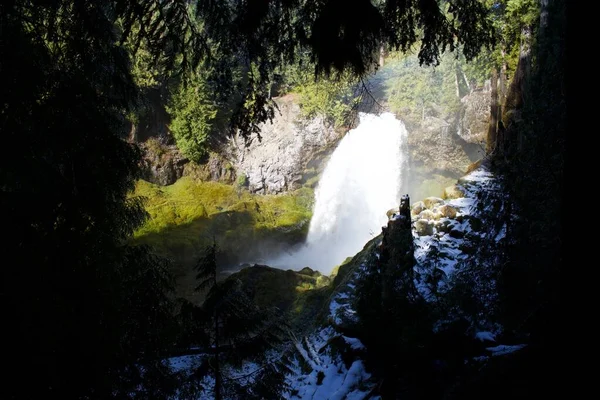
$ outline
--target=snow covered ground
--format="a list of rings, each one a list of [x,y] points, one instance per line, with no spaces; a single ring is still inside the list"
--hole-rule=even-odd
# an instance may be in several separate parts
[[[439,281],[439,289],[443,290],[444,286],[456,271],[458,265],[470,256],[461,250],[469,235],[478,234],[472,229],[471,218],[479,218],[490,211],[484,207],[478,207],[479,203],[478,198],[484,192],[501,192],[500,184],[486,168],[480,167],[459,180],[457,187],[464,193],[464,197],[448,200],[443,202],[458,211],[454,218],[443,217],[433,222],[433,234],[420,236],[417,232],[413,230],[413,236],[415,248],[415,256],[417,263],[415,270],[417,277],[414,284],[425,299],[432,299],[431,288],[425,284],[427,275],[432,274],[432,261],[436,262],[433,267],[441,270],[445,277]],[[503,238],[500,232],[490,232],[486,228],[481,235],[492,234],[499,240]],[[413,221],[419,217],[413,215]]]
[[[301,343],[297,343],[299,357],[295,358],[292,367],[292,371],[287,377],[286,382],[290,387],[290,399],[300,399],[304,400],[313,399],[366,399],[374,384],[369,382],[370,374],[366,372],[364,365],[361,360],[354,360],[348,369],[340,357],[333,351],[329,344],[335,337],[341,337],[352,349],[361,350],[365,348],[358,339],[345,337],[336,332],[333,327],[329,326],[305,338]],[[302,360],[311,366],[312,371],[307,375],[301,365]]]

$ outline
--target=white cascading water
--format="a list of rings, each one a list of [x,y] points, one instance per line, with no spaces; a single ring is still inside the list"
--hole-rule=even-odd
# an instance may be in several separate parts
[[[318,184],[315,194],[315,206],[306,242],[301,248],[290,254],[285,254],[267,262],[271,266],[288,269],[299,269],[307,266],[323,273],[328,274],[347,257],[355,255],[374,236],[380,233],[387,220],[386,212],[390,209],[399,206],[401,176],[404,157],[402,149],[407,133],[403,123],[390,113],[384,113],[380,115],[361,113],[358,127],[348,132],[333,153]]]

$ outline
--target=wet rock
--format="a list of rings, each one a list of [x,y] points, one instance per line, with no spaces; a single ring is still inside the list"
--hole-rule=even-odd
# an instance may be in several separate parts
[[[426,209],[433,210],[436,206],[445,204],[444,200],[438,197],[428,197],[423,200]]]
[[[399,213],[399,209],[395,208],[392,208],[386,212],[386,214],[389,220],[390,219],[394,217],[394,215],[395,215]]]
[[[425,204],[422,202],[424,201],[418,201],[412,205],[411,212],[411,216],[415,216],[419,215],[422,211],[426,209]]]
[[[485,143],[489,124],[490,108],[490,92],[487,90],[477,90],[461,98],[462,105],[460,123],[460,128],[457,134],[466,142],[476,144],[481,144]]]
[[[462,231],[457,229],[451,229],[449,233],[450,236],[454,238],[458,238],[459,239],[464,237],[465,235],[466,234]]]
[[[457,210],[456,208],[446,204],[441,206],[436,209],[443,217],[452,219],[456,218],[457,214]]]
[[[443,220],[441,220],[437,223],[435,224],[435,228],[439,231],[441,232],[448,233],[453,229],[454,229],[454,223],[451,221],[447,219]]]
[[[416,221],[414,225],[416,233],[420,236],[429,236],[433,234],[434,230],[434,226],[433,222],[430,221],[425,219],[420,219]]]
[[[465,173],[468,174],[474,171],[479,168],[482,164],[483,163],[483,159],[481,159],[479,160],[474,162],[470,164],[467,168]]]
[[[409,133],[407,143],[410,160],[414,165],[418,165],[421,172],[427,175],[437,172],[443,171],[444,175],[460,176],[464,171],[467,165],[472,162],[468,153],[463,147],[464,141],[457,134],[457,123],[456,118],[441,119],[437,117],[428,116],[409,127]]]
[[[419,215],[419,219],[430,220],[434,220],[435,218],[433,211],[429,210],[423,210]]]

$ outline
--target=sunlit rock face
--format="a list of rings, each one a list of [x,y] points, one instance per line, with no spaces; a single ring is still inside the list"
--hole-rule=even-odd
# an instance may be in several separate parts
[[[488,129],[490,113],[490,107],[491,91],[481,88],[463,97],[461,100],[462,107],[459,116],[459,123],[457,133],[463,140],[469,143],[478,144],[485,143]]]
[[[424,173],[433,174],[437,172],[443,175],[461,176],[468,165],[472,162],[462,145],[461,139],[456,133],[456,128],[444,119],[433,117],[426,117],[422,122],[409,130],[408,141],[409,153],[412,167],[419,170]]]
[[[405,186],[412,199],[417,200],[432,195],[441,196],[445,187],[450,185],[467,171],[469,165],[483,157],[489,121],[490,99],[490,92],[482,87],[461,98],[461,109],[455,113],[444,115],[440,114],[436,115],[426,114],[422,119],[407,121],[408,137],[407,142],[409,167]]]
[[[342,132],[336,130],[321,117],[317,117],[309,120],[302,118],[300,107],[291,94],[275,99],[278,109],[272,122],[268,121],[262,124],[260,133],[262,140],[254,133],[246,144],[240,136],[235,137],[226,149],[235,166],[238,175],[243,174],[247,177],[248,187],[251,192],[262,193],[277,193],[298,188],[304,179],[304,173],[309,164],[317,164],[313,167],[319,168],[318,157],[323,156],[325,150],[334,146],[342,136]]]

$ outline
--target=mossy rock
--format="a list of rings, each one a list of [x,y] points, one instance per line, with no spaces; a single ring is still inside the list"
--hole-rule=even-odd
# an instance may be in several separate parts
[[[340,268],[345,265],[349,263],[353,260],[353,257],[348,257],[339,265],[337,265],[333,268],[331,273],[329,277],[331,278],[329,279],[335,279],[335,278],[338,274]]]

